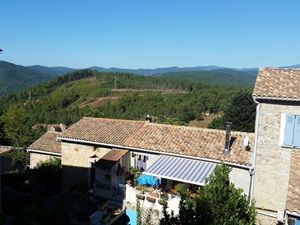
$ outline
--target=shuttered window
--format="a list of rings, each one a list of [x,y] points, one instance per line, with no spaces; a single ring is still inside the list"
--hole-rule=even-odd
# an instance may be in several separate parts
[[[284,137],[283,144],[285,145],[292,146],[296,146],[300,147],[300,116],[296,115],[286,114],[285,116],[285,120]]]

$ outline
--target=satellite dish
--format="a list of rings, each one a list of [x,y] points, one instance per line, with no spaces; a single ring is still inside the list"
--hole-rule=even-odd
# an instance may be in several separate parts
[[[249,144],[249,137],[247,135],[244,139],[244,146],[248,146]]]

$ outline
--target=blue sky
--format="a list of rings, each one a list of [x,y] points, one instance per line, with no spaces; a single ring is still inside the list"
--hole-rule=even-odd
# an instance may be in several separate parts
[[[74,68],[85,68],[94,66],[126,68],[130,69],[167,67],[172,66],[184,67],[214,65],[239,68],[288,66],[300,63],[300,0],[294,0],[184,0],[126,0],[29,0],[25,1],[17,0],[2,0],[0,4],[0,48],[3,49],[0,59],[6,61],[20,65],[64,66]]]

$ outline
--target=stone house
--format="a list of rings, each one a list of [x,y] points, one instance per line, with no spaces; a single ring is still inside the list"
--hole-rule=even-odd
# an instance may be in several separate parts
[[[300,181],[299,177],[300,165],[300,136],[299,132],[300,128],[300,69],[260,68],[253,93],[254,100],[257,104],[256,125],[255,133],[256,139],[254,151],[256,152],[255,157],[255,173],[253,193],[253,197],[258,208],[258,218],[261,224],[290,224],[288,225],[300,224]]]
[[[85,117],[62,132],[51,130],[46,133],[28,147],[30,155],[30,166],[34,167],[39,162],[54,157],[60,157],[62,164],[62,180],[65,191],[77,189],[86,190],[93,188],[96,195],[105,194],[106,198],[114,195],[114,190],[118,189],[119,185],[125,183],[125,175],[131,167],[138,167],[143,173],[162,178],[169,181],[176,181],[203,186],[204,180],[213,170],[216,164],[223,162],[232,168],[231,179],[238,188],[242,188],[247,195],[251,198],[253,166],[252,168],[254,140],[254,134],[250,133],[210,129],[152,123],[148,121],[142,121]],[[178,172],[187,171],[183,174]]]

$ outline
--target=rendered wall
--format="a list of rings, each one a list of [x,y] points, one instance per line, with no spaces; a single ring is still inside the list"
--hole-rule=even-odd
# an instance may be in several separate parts
[[[244,194],[249,195],[250,185],[250,175],[248,170],[239,168],[232,168],[232,170],[230,174],[230,181],[234,184],[236,188],[240,188],[243,189],[244,193]]]

